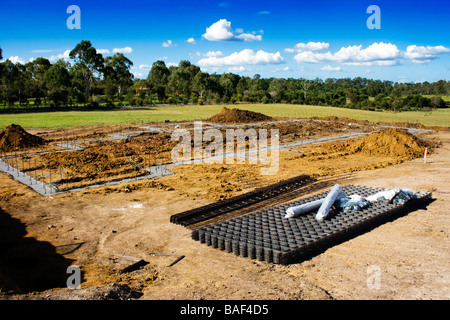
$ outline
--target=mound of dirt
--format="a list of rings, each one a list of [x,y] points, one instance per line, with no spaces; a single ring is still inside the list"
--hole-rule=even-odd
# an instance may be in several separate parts
[[[236,108],[230,109],[224,107],[215,115],[211,117],[206,121],[217,123],[240,123],[257,122],[271,120],[272,118],[268,116],[261,113],[245,110],[241,110]]]
[[[340,143],[331,143],[321,145],[322,150],[328,153],[361,154],[368,156],[389,157],[401,161],[410,160],[424,156],[425,147],[429,147],[427,153],[431,153],[433,146],[426,143],[411,134],[407,130],[401,129],[387,129],[385,130],[375,132],[359,140],[356,139],[348,142]]]
[[[425,143],[409,133],[405,130],[397,129],[388,129],[383,131],[375,132],[350,146],[350,149],[354,152],[360,152],[364,154],[371,155],[391,156],[396,158],[411,159],[417,158],[423,156],[425,149]]]
[[[5,130],[0,133],[0,150],[5,151],[11,151],[40,146],[46,143],[46,142],[43,138],[30,134],[23,129],[20,125],[10,124]]]

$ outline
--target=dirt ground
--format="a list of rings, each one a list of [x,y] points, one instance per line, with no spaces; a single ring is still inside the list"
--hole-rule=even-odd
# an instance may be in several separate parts
[[[0,172],[0,243],[4,249],[0,251],[0,275],[1,299],[95,299],[105,297],[104,288],[111,284],[126,285],[142,299],[194,299],[232,299],[237,300],[270,299],[450,299],[449,205],[450,197],[450,134],[447,130],[415,133],[433,147],[425,162],[422,158],[401,162],[387,156],[360,154],[340,154],[339,159],[331,154],[320,155],[316,146],[302,148],[309,156],[293,151],[280,151],[280,170],[276,176],[259,176],[260,165],[189,165],[173,168],[174,175],[151,180],[138,181],[44,197]],[[191,230],[168,222],[171,215],[300,174],[309,174],[320,179],[332,179],[334,183],[363,185],[386,188],[407,188],[417,191],[431,191],[433,200],[425,209],[420,209],[327,250],[320,254],[300,263],[284,266],[249,259],[212,248],[191,239]],[[77,265],[82,269],[83,281],[79,290],[65,289],[67,276],[66,269],[69,265]],[[130,263],[117,255],[134,256],[149,262],[143,269],[126,274],[116,273]],[[152,254],[185,255],[183,259],[171,267],[167,267],[177,257]],[[380,285],[375,288],[369,284],[374,275],[372,270],[376,270]]]

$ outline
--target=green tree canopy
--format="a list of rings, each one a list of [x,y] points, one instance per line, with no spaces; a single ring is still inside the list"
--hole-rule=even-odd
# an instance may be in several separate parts
[[[90,41],[83,40],[77,44],[75,48],[70,52],[69,57],[74,60],[76,64],[80,65],[80,70],[83,76],[84,83],[86,92],[86,100],[88,101],[90,97],[91,93],[91,89],[95,78],[100,76],[104,71],[104,59],[101,53],[97,53],[96,49],[92,45]]]
[[[112,85],[117,92],[120,97],[124,91],[133,84],[134,75],[129,71],[133,65],[132,61],[125,57],[123,53],[117,53],[113,56],[106,57],[105,62],[104,77],[106,81]]]
[[[42,57],[40,57],[28,63],[25,66],[30,75],[29,84],[29,89],[31,92],[31,96],[35,97],[39,102],[42,96],[46,102],[47,92],[48,88],[44,76],[51,66],[51,62],[47,59]]]
[[[150,85],[152,86],[156,86],[160,85],[164,86],[168,83],[168,79],[170,75],[170,72],[166,65],[164,61],[160,60],[154,62],[150,71],[147,79]]]
[[[44,78],[47,85],[50,99],[53,100],[56,105],[62,104],[66,104],[67,102],[69,92],[68,89],[70,87],[71,83],[70,75],[68,69],[69,63],[61,59],[51,66],[45,73]]]
[[[17,100],[19,96],[20,76],[20,69],[18,64],[15,64],[8,59],[1,63],[2,67],[1,66],[2,71],[1,76],[1,92],[3,99],[7,101],[11,105]]]

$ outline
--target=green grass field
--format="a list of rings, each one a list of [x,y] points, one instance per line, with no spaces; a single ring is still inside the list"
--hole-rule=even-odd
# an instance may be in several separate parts
[[[443,99],[444,101],[449,102],[450,102],[450,95],[422,95],[425,97],[432,99],[432,98],[437,96]]]
[[[190,106],[155,107],[144,110],[85,111],[49,112],[38,113],[0,114],[0,130],[13,123],[18,124],[27,129],[36,128],[44,128],[67,127],[106,124],[140,123],[157,122],[166,120],[175,121],[181,121],[204,120],[218,112],[224,105],[207,105],[201,106],[196,105]],[[249,110],[276,117],[300,118],[321,117],[331,116],[344,117],[357,120],[366,120],[374,122],[399,122],[420,123],[427,126],[435,126],[450,127],[450,109],[439,109],[428,112],[380,112],[319,106],[280,104],[240,104],[238,105],[228,105],[227,108],[236,108]]]

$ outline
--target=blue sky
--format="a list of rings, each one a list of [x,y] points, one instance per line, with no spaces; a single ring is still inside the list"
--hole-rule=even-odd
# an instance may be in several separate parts
[[[68,59],[68,53],[81,40],[88,40],[106,56],[122,51],[134,64],[132,71],[137,78],[146,78],[153,61],[164,60],[168,65],[177,64],[181,60],[188,60],[210,73],[230,72],[252,77],[255,73],[265,77],[303,78],[314,79],[361,77],[402,82],[450,80],[450,20],[448,16],[450,5],[449,0],[409,1],[360,0],[274,1],[199,0],[183,1],[106,0],[86,1],[76,0],[64,1],[32,1],[0,0],[0,46],[3,50],[3,58],[23,62],[42,56],[55,61],[60,58]],[[66,23],[71,14],[66,12],[70,4],[80,7],[81,29],[68,29]],[[373,12],[367,13],[367,9],[371,4],[380,7],[380,29],[369,29],[366,22]]]

